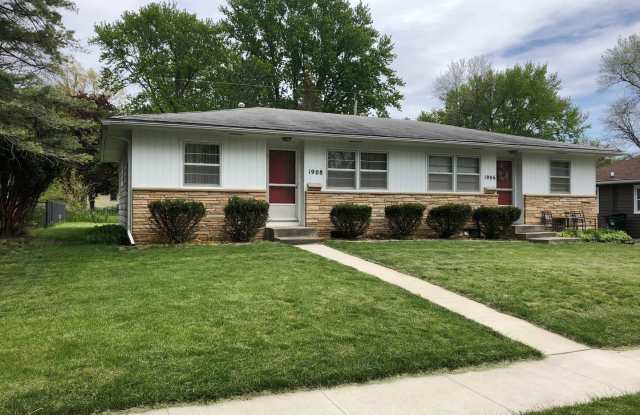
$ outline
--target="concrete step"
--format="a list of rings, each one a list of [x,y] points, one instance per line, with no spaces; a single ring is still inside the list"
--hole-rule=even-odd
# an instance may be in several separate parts
[[[580,241],[580,238],[563,237],[559,237],[550,237],[532,238],[527,240],[530,242],[544,244],[559,244],[574,243]]]
[[[542,232],[546,231],[544,225],[521,224],[516,224],[518,225],[513,225],[514,232],[517,234],[523,233],[536,232]]]
[[[316,229],[299,226],[295,226],[279,227],[276,226],[272,227],[266,227],[266,239],[270,240],[274,240],[278,238],[289,237],[318,237],[318,233]]]
[[[317,243],[322,241],[322,239],[316,236],[291,236],[287,237],[278,237],[274,238],[274,241],[277,242],[293,245],[309,244],[313,243]]]
[[[545,231],[543,232],[537,232],[517,233],[516,236],[517,238],[522,240],[526,240],[534,238],[556,237],[558,233],[549,231]]]

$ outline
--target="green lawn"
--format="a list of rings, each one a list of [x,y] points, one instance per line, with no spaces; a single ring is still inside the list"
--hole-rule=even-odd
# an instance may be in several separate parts
[[[328,245],[419,277],[477,300],[497,309],[523,318],[554,331],[590,345],[600,347],[620,347],[640,344],[640,245],[585,243],[566,245],[539,245],[525,242],[453,241],[355,242],[331,241]]]
[[[83,244],[83,225],[58,226],[38,233],[38,238],[30,242],[10,241],[0,245],[0,414],[86,414],[101,410],[215,399],[249,393],[355,382],[407,373],[416,373],[540,356],[535,351],[385,283],[293,247],[275,244],[130,248]]]
[[[587,404],[565,407],[538,412],[532,412],[527,415],[637,415],[640,411],[640,394],[630,395],[621,397],[601,399],[595,401]]]

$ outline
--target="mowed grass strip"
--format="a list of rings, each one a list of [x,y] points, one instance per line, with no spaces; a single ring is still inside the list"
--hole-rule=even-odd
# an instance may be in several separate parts
[[[601,347],[616,347],[640,345],[640,245],[585,243],[562,245],[540,245],[524,242],[456,241],[424,240],[419,241],[361,242],[330,241],[330,246],[432,282],[484,303],[492,307],[525,319],[556,332],[592,346]]]
[[[537,412],[530,412],[523,415],[637,415],[640,411],[640,394],[618,397],[599,399],[589,403]]]
[[[538,357],[539,353],[390,285],[356,271],[289,246],[267,243],[240,245],[131,248],[82,244],[81,225],[57,227],[39,234],[38,240],[25,243],[9,242],[0,245],[0,413],[85,414],[103,410],[210,400],[258,392],[323,386],[504,361]]]

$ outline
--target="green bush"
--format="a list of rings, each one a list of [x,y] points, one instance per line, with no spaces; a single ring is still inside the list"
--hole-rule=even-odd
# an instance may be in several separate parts
[[[446,204],[441,206],[435,207],[430,210],[427,216],[426,223],[437,233],[439,238],[449,238],[459,233],[463,230],[466,223],[470,220],[472,212],[471,206],[464,204]]]
[[[583,231],[567,230],[560,233],[560,236],[567,237],[577,237],[586,242],[620,243],[628,242],[632,240],[631,236],[624,231],[619,230],[601,229],[591,229]]]
[[[481,207],[476,209],[473,213],[473,218],[479,228],[481,235],[488,239],[507,238],[511,232],[511,226],[521,216],[521,210],[513,206],[501,206],[499,207]]]
[[[97,226],[90,229],[87,233],[85,239],[88,243],[101,244],[113,244],[124,245],[129,243],[128,235],[125,228],[120,225],[110,224],[109,225]]]
[[[335,228],[333,236],[350,239],[354,239],[359,237],[365,233],[370,224],[372,208],[367,205],[361,205],[349,203],[334,205],[330,212],[330,219]]]
[[[196,226],[204,216],[206,212],[203,203],[195,201],[189,201],[182,199],[165,199],[167,200],[153,201],[148,204],[149,209],[155,229],[160,235],[163,240],[170,243],[182,243],[192,240],[194,236]]]
[[[94,210],[86,209],[71,211],[68,212],[65,222],[80,222],[103,223],[118,223],[119,220],[118,215],[118,207],[107,207],[105,208],[95,208]]]
[[[415,233],[421,222],[424,213],[425,207],[424,205],[417,203],[407,203],[403,204],[390,205],[385,207],[385,217],[390,228],[392,236],[398,238],[405,238]]]
[[[251,198],[242,198],[234,196],[230,198],[224,209],[225,217],[225,232],[230,240],[236,242],[247,242],[253,239],[256,235],[260,228],[264,227],[268,218],[269,205],[266,201],[258,200]]]

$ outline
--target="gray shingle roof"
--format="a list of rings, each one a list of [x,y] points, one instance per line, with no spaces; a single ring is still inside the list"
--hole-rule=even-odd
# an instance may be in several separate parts
[[[292,110],[255,107],[215,111],[129,115],[112,117],[106,120],[104,124],[168,124],[177,125],[227,128],[247,130],[278,132],[289,134],[299,133],[399,140],[415,140],[436,143],[472,145],[487,145],[511,148],[516,147],[604,154],[615,154],[615,151],[583,145],[578,145],[546,140],[484,131],[418,121],[381,118]]]

